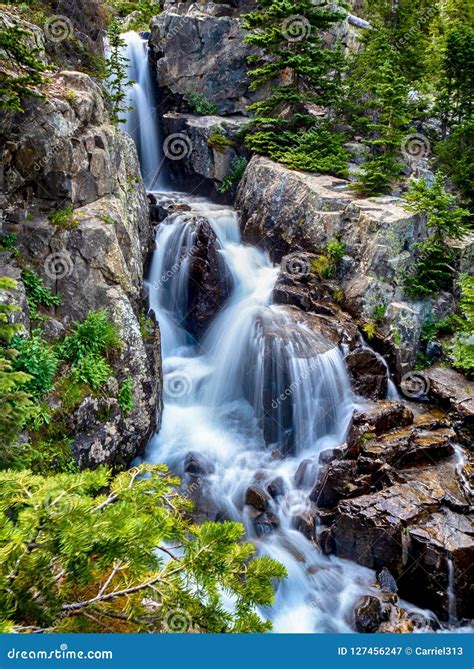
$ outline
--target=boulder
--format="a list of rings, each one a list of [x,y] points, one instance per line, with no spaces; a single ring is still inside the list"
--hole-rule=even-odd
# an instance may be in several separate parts
[[[346,362],[353,389],[356,394],[373,399],[381,399],[386,397],[388,385],[387,368],[381,356],[370,349],[366,347],[359,347],[349,353],[346,357]]]
[[[404,427],[413,423],[414,417],[413,413],[404,403],[397,401],[385,400],[381,400],[366,407],[362,410],[359,410],[354,413],[353,422],[354,426],[367,425],[370,431],[380,434],[396,428]]]
[[[377,596],[369,595],[364,597],[356,607],[354,625],[357,632],[362,633],[372,633],[377,632],[379,627],[383,621],[387,620],[390,610]]]
[[[430,397],[444,405],[451,408],[464,419],[474,420],[474,383],[455,370],[444,367],[433,367],[423,372],[429,384],[429,393]]]
[[[264,512],[267,508],[269,500],[271,499],[268,493],[261,487],[256,485],[248,486],[245,496],[245,504],[251,506],[259,511]]]

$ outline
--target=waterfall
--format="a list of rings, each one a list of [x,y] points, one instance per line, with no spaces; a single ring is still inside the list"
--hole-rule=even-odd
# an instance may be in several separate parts
[[[259,612],[273,623],[273,631],[302,633],[353,632],[354,607],[363,595],[376,594],[374,571],[323,553],[295,527],[299,518],[316,518],[309,495],[319,472],[321,452],[343,444],[354,407],[342,351],[290,308],[271,303],[279,271],[262,250],[242,244],[237,213],[231,208],[189,195],[173,193],[172,201],[187,205],[176,209],[157,227],[155,247],[147,281],[150,309],[155,313],[161,329],[164,385],[164,406],[160,431],[151,438],[145,457],[149,463],[166,463],[189,487],[198,490],[198,512],[203,518],[241,521],[258,554],[271,556],[285,565],[289,577],[278,584],[273,607]],[[130,80],[136,81],[130,91],[130,111],[124,127],[136,141],[147,188],[163,189],[163,176],[156,180],[161,161],[158,125],[154,116],[152,85],[148,71],[146,46],[140,37],[130,32],[125,36]],[[198,341],[187,329],[186,320],[190,287],[190,258],[197,243],[195,217],[206,218],[215,235],[218,260],[229,278],[230,294]],[[264,512],[246,503],[249,486],[257,486],[268,493]],[[187,466],[191,458],[203,473],[196,484]]]
[[[159,128],[159,122],[150,67],[148,61],[148,50],[147,41],[134,32],[129,32],[122,35],[125,45],[123,52],[124,57],[128,59],[127,74],[127,79],[130,84],[127,89],[127,95],[126,104],[129,108],[126,119],[121,125],[121,129],[128,133],[135,141],[139,156],[143,180],[147,190],[162,190],[166,186],[161,171],[163,161]]]

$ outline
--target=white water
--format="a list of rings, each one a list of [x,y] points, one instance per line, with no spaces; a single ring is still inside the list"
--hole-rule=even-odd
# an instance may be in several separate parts
[[[311,509],[307,496],[318,469],[318,456],[322,450],[342,444],[353,407],[342,353],[331,343],[296,320],[283,307],[271,305],[271,295],[279,271],[260,250],[241,244],[237,214],[231,209],[188,197],[193,212],[171,214],[158,228],[155,251],[149,278],[150,303],[161,325],[164,355],[165,403],[161,429],[148,446],[147,459],[152,462],[165,462],[188,482],[183,466],[187,455],[194,452],[212,463],[215,470],[206,479],[201,493],[214,516],[242,521],[258,550],[284,563],[290,577],[278,587],[275,606],[263,614],[272,619],[276,632],[309,632],[350,631],[354,605],[360,596],[372,591],[373,573],[354,564],[324,555],[294,527],[295,516]],[[221,245],[220,253],[234,285],[228,302],[215,318],[199,344],[180,326],[186,306],[189,252],[195,242],[190,215],[204,215],[209,221]],[[243,504],[247,487],[257,482],[263,489],[278,476],[284,481],[284,495],[270,501],[268,511],[279,518],[279,528],[272,532],[266,516],[257,517],[254,509]],[[312,472],[306,486],[296,489],[294,474],[302,459],[310,457]]]
[[[133,83],[128,87],[126,105],[131,109],[126,115],[126,121],[121,125],[121,129],[131,135],[135,142],[139,153],[142,176],[147,190],[158,189],[163,189],[165,185],[161,170],[163,162],[161,151],[161,143],[159,129],[159,122],[153,90],[153,84],[148,59],[148,49],[147,42],[134,32],[129,32],[122,35],[126,45],[123,54],[128,60],[127,80]]]

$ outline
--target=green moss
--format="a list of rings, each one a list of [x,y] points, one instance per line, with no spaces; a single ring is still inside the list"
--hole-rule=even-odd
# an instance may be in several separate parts
[[[78,218],[74,216],[74,210],[73,205],[69,205],[63,209],[59,209],[49,215],[48,218],[50,222],[61,230],[68,230],[75,229],[79,224]]]
[[[208,139],[208,145],[212,148],[220,152],[225,152],[227,148],[233,144],[233,141],[228,137],[225,134],[220,128],[212,129],[212,130]]]

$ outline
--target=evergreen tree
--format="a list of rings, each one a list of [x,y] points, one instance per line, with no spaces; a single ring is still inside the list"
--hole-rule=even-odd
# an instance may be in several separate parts
[[[414,181],[407,196],[408,208],[426,219],[426,224],[431,234],[427,240],[417,245],[417,253],[418,259],[413,268],[412,273],[405,275],[405,289],[408,295],[415,297],[436,293],[444,289],[451,289],[453,281],[453,267],[454,253],[447,243],[447,239],[462,239],[469,231],[468,221],[469,217],[469,211],[458,206],[454,197],[445,191],[445,180],[442,174],[438,173],[432,186],[428,186],[423,179]]]
[[[45,83],[44,72],[49,69],[46,63],[40,59],[40,48],[33,48],[27,43],[26,38],[32,38],[32,33],[17,26],[0,28],[0,109],[22,112],[21,96],[43,97],[39,89]]]
[[[128,59],[124,54],[125,42],[121,35],[121,29],[118,20],[114,18],[111,22],[108,29],[109,55],[106,63],[107,83],[107,97],[111,105],[111,116],[113,123],[117,125],[124,121],[123,115],[130,109],[126,103],[127,97],[126,87],[133,82],[127,82],[127,71]]]
[[[329,146],[319,136],[319,128],[315,117],[310,111],[313,105],[332,107],[340,95],[340,81],[343,64],[343,57],[340,48],[329,49],[324,46],[321,33],[335,25],[344,16],[327,3],[314,3],[309,0],[262,0],[260,8],[244,17],[244,26],[249,32],[245,40],[260,51],[249,58],[252,89],[261,91],[265,98],[248,107],[256,115],[250,125],[246,143],[251,150],[271,157],[297,169],[344,173],[347,161],[339,140],[334,135]],[[328,134],[327,126],[322,125],[322,133]]]
[[[351,74],[346,82],[347,99],[346,106],[346,113],[355,130],[363,136],[363,141],[370,149],[369,159],[364,163],[356,188],[360,193],[368,195],[377,195],[389,191],[393,181],[400,176],[403,163],[401,163],[403,139],[410,120],[408,97],[408,84],[401,74],[398,53],[390,44],[385,29],[375,29],[368,33],[364,41],[364,49],[353,57],[350,69]]]
[[[164,466],[141,466],[114,477],[105,469],[44,477],[27,472],[0,471],[0,593],[0,631],[102,632],[106,631],[141,632],[205,631],[210,632],[264,632],[271,627],[257,614],[257,608],[271,605],[274,595],[274,580],[286,576],[284,567],[267,557],[253,558],[254,546],[242,541],[243,525],[231,522],[194,524],[187,519],[191,505],[175,491],[179,481],[169,476]],[[223,607],[222,592],[234,599],[232,611]]]

